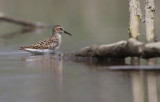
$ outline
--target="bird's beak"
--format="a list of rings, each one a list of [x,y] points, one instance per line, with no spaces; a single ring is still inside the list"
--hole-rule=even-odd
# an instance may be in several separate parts
[[[66,31],[63,32],[71,36],[73,34],[71,34]]]

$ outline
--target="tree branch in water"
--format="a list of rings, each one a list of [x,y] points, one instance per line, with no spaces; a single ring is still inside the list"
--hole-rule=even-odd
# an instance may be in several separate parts
[[[53,25],[49,25],[39,22],[30,22],[26,21],[11,17],[7,16],[2,13],[0,13],[0,21],[3,21],[11,23],[20,25],[25,27],[34,28],[32,29],[37,28],[48,28],[53,27]]]
[[[76,57],[89,58],[91,57],[96,58],[118,58],[135,57],[139,57],[146,58],[159,57],[160,55],[160,42],[147,43],[143,43],[133,38],[131,38],[127,41],[120,41],[116,43],[105,45],[95,45],[88,47],[82,48],[76,51],[68,52],[64,53],[64,56],[67,57],[72,58]]]

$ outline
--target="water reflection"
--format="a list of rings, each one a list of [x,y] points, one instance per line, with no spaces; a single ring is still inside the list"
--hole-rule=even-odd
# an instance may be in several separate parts
[[[77,63],[79,63],[87,66],[93,69],[98,69],[98,70],[102,69],[100,70],[105,69],[103,70],[110,69],[107,67],[112,66],[114,65],[115,66],[118,65],[116,66],[124,65],[128,65],[125,63],[125,59],[114,59],[110,58],[106,59],[100,59],[92,58],[88,59],[82,58],[77,58],[73,60],[71,60]]]
[[[133,102],[144,102],[144,96],[145,98],[144,93],[145,93],[144,90],[144,72],[142,71],[143,72],[139,71],[141,72],[132,72],[130,73],[132,88],[132,92]]]
[[[65,99],[69,97],[72,98],[76,100],[77,98],[76,97],[82,98],[83,101],[85,96],[82,95],[82,93],[89,93],[94,96],[90,98],[87,98],[91,100],[94,102],[93,99],[98,100],[98,99],[102,100],[105,102],[105,101],[116,102],[114,101],[120,99],[122,100],[118,102],[127,102],[127,100],[131,100],[134,102],[158,102],[157,85],[157,78],[159,74],[158,72],[146,70],[125,70],[109,69],[109,64],[111,64],[107,61],[99,63],[96,61],[88,62],[82,63],[70,61],[65,60],[65,63],[63,63],[64,59],[59,58],[58,56],[50,55],[38,55],[36,56],[26,56],[21,58],[22,63],[24,61],[26,66],[31,66],[36,68],[39,67],[42,76],[52,77],[52,80],[48,80],[48,81],[52,81],[52,85],[54,85],[54,89],[49,90],[51,94],[53,94],[54,98],[50,97],[50,101],[57,101],[57,102],[61,101],[72,102],[71,100],[67,100]],[[73,67],[70,69],[67,68],[65,71],[65,74],[67,74],[66,70],[70,73],[70,71],[73,72],[70,76],[69,74],[64,77],[64,72],[63,64],[66,64],[67,63],[72,63]],[[76,83],[73,82],[75,81],[79,83],[79,81],[84,81],[85,85],[80,85]],[[74,66],[82,66],[86,69],[84,73],[81,68],[77,68]],[[121,59],[121,64],[124,65],[125,61]],[[128,93],[124,93],[124,95],[119,94],[122,92],[130,92]],[[106,68],[108,70],[99,70],[102,68]],[[49,92],[45,90],[44,89],[42,93]],[[82,74],[86,77],[84,78],[83,76],[77,77]],[[95,82],[93,86],[91,85],[92,81]],[[88,84],[89,89],[84,86]],[[103,63],[108,62],[108,66]],[[87,68],[91,69],[87,73]],[[78,76],[74,74],[75,73],[79,74]],[[97,85],[96,88],[98,89],[95,89],[95,85]],[[93,92],[98,92],[98,94],[97,94]],[[125,97],[123,97],[127,95],[129,96]],[[121,90],[122,91],[117,91],[117,90]],[[47,99],[47,96],[44,97]],[[102,97],[102,96],[106,96],[107,97]],[[83,90],[84,92],[80,91]],[[99,98],[97,99],[94,97]],[[76,92],[74,91],[77,90]],[[83,96],[78,96],[81,95]],[[113,98],[108,98],[111,97]]]
[[[32,56],[22,57],[21,60],[27,63],[27,66],[32,66],[33,68],[33,66],[37,67],[37,65],[40,69],[42,73],[42,75],[46,76],[47,75],[52,76],[50,77],[54,80],[54,84],[57,90],[57,91],[61,92],[62,91],[63,81],[63,71],[62,64],[62,60],[59,56],[53,55],[35,55],[37,56]]]
[[[155,73],[149,72],[148,73],[147,80],[147,84],[148,88],[147,86],[148,90],[148,102],[158,102],[158,97],[157,88],[158,90],[157,85],[157,77],[153,74]]]
[[[141,71],[137,71],[135,72],[131,72],[130,76],[131,75],[132,88],[133,102],[146,102],[144,101],[148,100],[148,102],[158,102],[157,86],[157,77],[154,72],[147,72]],[[148,93],[147,95],[145,94]]]
[[[158,90],[157,83],[157,77],[158,77],[160,73],[159,73],[155,70],[159,70],[160,68],[160,66],[127,66],[129,65],[125,66],[125,60],[121,59],[119,59],[119,63],[116,64],[116,60],[115,62],[110,61],[110,62],[106,60],[106,61],[99,62],[95,61],[87,62],[89,61],[83,62],[80,63],[84,65],[85,65],[92,69],[97,69],[94,71],[102,71],[102,70],[107,72],[110,71],[114,72],[114,73],[118,72],[127,73],[129,78],[131,81],[131,86],[130,86],[132,94],[132,101],[135,102],[147,102],[145,101],[152,102],[158,102],[158,95],[157,88]],[[115,66],[115,65],[119,65],[117,66]],[[137,60],[136,63],[137,65]],[[121,66],[122,64],[123,66]]]

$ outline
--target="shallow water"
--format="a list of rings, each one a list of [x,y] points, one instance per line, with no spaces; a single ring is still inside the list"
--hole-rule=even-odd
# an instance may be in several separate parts
[[[160,81],[159,64],[159,58],[157,58],[157,66],[155,66],[156,70],[151,70],[150,68],[143,70],[144,67],[136,67],[131,70],[126,69],[126,65],[130,65],[130,58],[126,58],[125,60],[110,60],[98,62],[94,60],[88,61],[80,61],[64,60],[52,55],[38,55],[34,56],[29,53],[18,50],[19,46],[32,44],[51,35],[51,29],[47,29],[43,30],[39,29],[37,31],[20,33],[19,26],[2,22],[0,24],[0,102],[147,102],[158,102],[160,97],[159,92]],[[62,36],[62,45],[58,52],[70,51],[95,44],[107,44],[122,40],[128,40],[128,35],[127,31],[128,27],[128,1],[106,0],[96,1],[84,0],[70,0],[66,1],[60,0],[39,0],[40,1],[34,0],[0,0],[0,10],[6,14],[14,17],[29,21],[40,21],[49,24],[58,24],[63,25],[66,31],[72,33],[72,37],[65,35]],[[156,22],[156,28],[160,27],[158,26],[160,19],[158,19],[159,13],[157,13]],[[146,61],[141,58],[141,64],[145,66]],[[141,25],[141,32],[144,33],[144,25]],[[145,37],[140,35],[140,40],[143,41]],[[156,29],[156,33],[160,31],[160,29]],[[156,5],[160,2],[156,0]],[[158,6],[156,11],[160,10]],[[141,68],[141,70],[137,70],[137,68]]]
[[[0,66],[0,101],[5,102],[54,102],[64,102],[62,101],[69,102],[85,102],[83,101],[92,102],[123,102],[130,102],[136,100],[138,100],[133,102],[138,102],[139,100],[148,100],[149,97],[152,100],[158,99],[159,95],[158,96],[159,79],[160,73],[159,75],[159,70],[151,70],[153,71],[145,70],[110,70],[109,66],[92,62],[79,62],[64,60],[52,55],[38,55],[34,56],[26,52],[18,51],[13,51],[11,52],[0,52]],[[145,102],[141,101],[139,102]]]

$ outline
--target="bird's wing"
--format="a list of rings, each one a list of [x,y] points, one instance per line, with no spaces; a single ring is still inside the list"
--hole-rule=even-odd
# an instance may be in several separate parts
[[[27,48],[36,49],[53,49],[54,50],[59,44],[59,40],[55,38],[47,38],[34,44],[33,45],[20,47],[20,50],[23,50]]]

